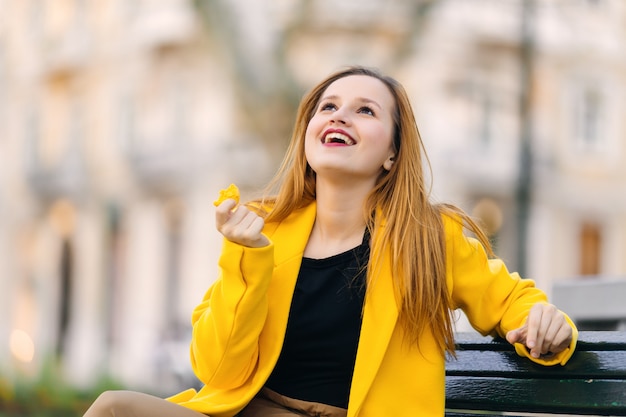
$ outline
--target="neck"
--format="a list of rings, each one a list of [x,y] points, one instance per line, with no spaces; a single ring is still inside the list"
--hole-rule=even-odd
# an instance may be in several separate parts
[[[364,204],[371,187],[361,187],[357,185],[345,186],[318,184],[316,191],[317,215],[305,252],[305,256],[318,258],[330,256],[346,251],[359,245],[362,241],[366,225],[366,221],[363,210]]]

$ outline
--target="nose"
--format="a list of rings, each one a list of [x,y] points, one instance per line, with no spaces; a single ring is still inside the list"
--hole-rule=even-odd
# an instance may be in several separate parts
[[[330,121],[335,123],[346,124],[348,121],[348,116],[345,107],[341,107],[332,113],[331,119]]]

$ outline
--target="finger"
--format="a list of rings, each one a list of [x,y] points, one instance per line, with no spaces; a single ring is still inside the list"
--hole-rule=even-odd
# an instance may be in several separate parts
[[[535,304],[531,309],[528,316],[527,321],[527,325],[526,346],[530,349],[532,357],[539,357],[540,353],[540,346],[538,349],[539,337],[543,312],[542,304]],[[543,341],[543,337],[541,341]]]
[[[552,341],[550,345],[547,349],[553,353],[558,353],[566,349],[570,345],[572,338],[572,329],[565,319],[564,315],[559,311],[560,315],[556,320],[555,318],[555,323],[559,323],[555,327],[555,333]]]
[[[554,353],[558,353],[566,349],[571,344],[573,336],[573,331],[571,326],[564,320],[564,324],[559,330],[557,334],[556,339],[560,341],[552,348]]]
[[[540,355],[548,353],[550,346],[552,342],[552,337],[548,336],[549,331],[558,311],[553,305],[543,305],[542,308],[542,317],[538,331],[536,344],[535,351]]]
[[[516,329],[507,332],[506,337],[507,341],[512,344],[519,343],[524,343],[525,336],[526,330],[526,326],[523,326],[523,327]]]
[[[561,343],[556,339],[559,329],[559,325],[553,320],[546,332],[543,339],[543,343],[541,345],[540,354],[545,355],[551,353],[555,353],[555,348],[558,343]]]
[[[216,224],[218,227],[227,222],[230,218],[232,214],[232,210],[233,210],[237,203],[234,199],[227,199],[216,207]]]
[[[245,218],[246,227],[242,229],[242,234],[241,239],[243,243],[247,246],[253,247],[257,247],[264,246],[268,244],[267,238],[261,234],[264,226],[264,220],[260,217],[253,213],[251,213]]]
[[[513,344],[517,342],[519,336],[518,335],[518,330],[516,329],[517,330],[512,330],[506,333],[506,340],[511,344]]]
[[[246,246],[254,247],[258,247],[265,246],[269,243],[266,237],[262,233],[265,222],[262,218],[258,216],[251,212],[249,217],[251,221],[245,230],[245,235],[244,239],[246,243]]]
[[[242,222],[243,222],[246,217],[250,213],[248,209],[244,206],[239,206],[233,209],[232,212],[232,216],[230,220],[230,225],[240,227]]]
[[[264,219],[257,215],[254,215],[253,221],[251,223],[248,228],[251,234],[252,235],[257,236],[261,234],[265,224]]]
[[[554,353],[554,349],[559,345],[560,345],[562,341],[558,339],[558,335],[561,328],[565,322],[564,318],[562,313],[555,308],[557,307],[551,306],[553,307],[543,312],[547,319],[549,316],[550,320],[549,325],[546,330],[544,336],[543,343],[541,349],[541,354],[544,355],[550,352]]]
[[[229,214],[227,220],[218,226],[218,231],[230,240],[236,235],[240,233],[238,230],[240,226],[240,222],[244,219],[248,212],[247,207],[239,206],[234,209],[231,209]]]
[[[238,215],[237,222],[233,229],[233,233],[238,239],[243,240],[249,240],[255,238],[253,229],[251,227],[255,221],[258,216],[254,213],[247,211],[242,210]]]

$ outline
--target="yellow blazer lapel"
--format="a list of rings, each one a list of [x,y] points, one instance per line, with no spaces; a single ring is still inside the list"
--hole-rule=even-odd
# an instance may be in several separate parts
[[[398,318],[398,310],[393,286],[389,254],[385,253],[379,271],[373,278],[368,289],[364,308],[363,319],[350,395],[348,411],[348,417],[352,417],[356,415],[366,397],[383,359]]]
[[[260,343],[269,349],[261,349],[261,352],[268,352],[271,365],[277,359],[281,349],[288,318],[291,302],[304,251],[310,235],[316,214],[316,205],[313,203],[299,210],[280,223],[268,225],[264,232],[275,245],[274,252],[275,266],[273,279],[268,289],[268,299],[272,301],[269,306],[268,315],[265,328],[260,337]]]
[[[275,264],[278,266],[296,256],[301,258],[302,257],[314,223],[316,214],[316,203],[314,202],[296,211],[283,221],[279,223],[267,225],[264,232],[275,245]]]

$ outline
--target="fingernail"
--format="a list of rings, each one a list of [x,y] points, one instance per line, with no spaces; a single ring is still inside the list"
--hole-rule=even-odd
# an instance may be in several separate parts
[[[535,358],[539,358],[540,356],[538,352],[531,352],[531,356]]]
[[[533,341],[528,341],[527,346],[532,349],[533,348],[535,347],[535,342]]]

